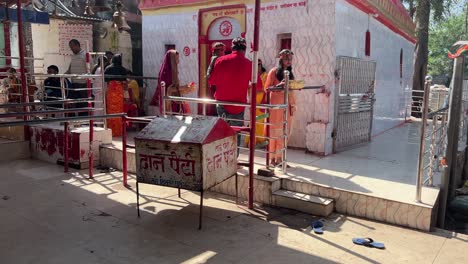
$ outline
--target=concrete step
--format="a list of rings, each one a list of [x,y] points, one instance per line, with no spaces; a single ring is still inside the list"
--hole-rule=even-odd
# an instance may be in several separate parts
[[[334,200],[317,196],[287,190],[279,189],[281,190],[274,191],[272,196],[273,200],[273,205],[280,207],[292,209],[311,214],[315,215],[324,216],[328,216],[333,212],[334,208]]]
[[[261,204],[272,205],[272,193],[280,189],[281,185],[281,179],[277,177],[265,177],[257,175],[254,175],[254,201]],[[100,145],[100,165],[114,168],[118,170],[122,170],[122,151],[119,144],[111,145]],[[249,178],[246,170],[238,170],[238,194],[240,200],[246,200],[248,197]],[[231,177],[225,181],[211,188],[210,191],[226,194],[234,197],[236,193],[235,188],[235,177]],[[127,149],[127,167],[129,173],[136,173],[136,158],[135,149]]]
[[[273,201],[273,197],[272,194],[276,191],[280,189],[281,183],[281,179],[277,177],[265,177],[254,174],[254,202],[266,205],[272,205]],[[240,200],[248,200],[249,180],[249,176],[246,171],[240,170],[238,173],[238,193]],[[231,196],[235,196],[235,177],[231,177],[231,178],[211,188],[211,191],[226,194]]]
[[[29,142],[27,141],[10,140],[8,139],[0,138],[0,161],[9,161],[21,159],[26,159],[30,158],[31,154],[30,153]]]

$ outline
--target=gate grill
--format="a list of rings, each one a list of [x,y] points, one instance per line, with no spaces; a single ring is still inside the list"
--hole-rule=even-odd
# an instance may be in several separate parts
[[[361,59],[349,57],[337,57],[337,72],[339,76],[339,80],[335,111],[336,115],[334,145],[334,151],[338,151],[350,146],[370,141],[371,136],[373,113],[373,107],[375,99],[375,81],[376,61],[366,61]]]

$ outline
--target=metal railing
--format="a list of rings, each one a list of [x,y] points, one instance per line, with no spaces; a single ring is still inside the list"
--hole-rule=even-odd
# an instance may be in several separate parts
[[[27,135],[27,125],[62,122],[64,123],[64,171],[68,172],[68,150],[69,122],[89,122],[89,177],[93,179],[93,169],[94,155],[93,151],[94,135],[94,120],[99,119],[105,119],[115,117],[121,117],[124,113],[119,113],[110,115],[106,115],[105,108],[105,96],[102,96],[101,100],[94,100],[93,91],[101,91],[104,95],[106,89],[103,72],[99,75],[94,75],[90,73],[91,67],[91,56],[98,56],[102,66],[104,53],[92,52],[86,51],[86,65],[87,73],[83,74],[36,74],[33,69],[29,71],[21,70],[20,75],[22,80],[20,84],[9,79],[2,81],[0,107],[0,126],[25,126],[25,135]],[[68,83],[68,79],[77,80],[81,80],[83,88],[71,87]],[[46,90],[60,91],[53,96],[47,96]],[[24,59],[32,62],[32,67],[34,67],[34,61],[43,59],[31,58]],[[45,80],[54,81],[55,85],[45,85]],[[13,59],[21,59],[13,57],[4,57],[7,63]],[[76,98],[70,98],[72,93],[75,93]],[[30,94],[30,90],[35,90],[34,95]],[[12,100],[13,96],[19,100]],[[23,120],[16,119],[21,116]],[[96,110],[100,112],[96,116]],[[100,108],[95,106],[100,104]],[[94,87],[92,84],[93,79]]]
[[[235,121],[250,122],[252,117],[256,119],[256,124],[267,126],[281,125],[282,134],[279,138],[268,135],[264,136],[257,136],[255,137],[266,139],[268,143],[266,150],[256,149],[251,150],[249,148],[238,146],[238,150],[247,150],[259,153],[266,154],[266,167],[274,167],[280,165],[283,173],[287,173],[287,147],[288,135],[289,91],[289,72],[285,70],[285,82],[284,87],[272,87],[268,89],[268,93],[279,91],[284,91],[284,104],[257,104],[255,108],[265,110],[265,114],[258,119],[266,119],[266,121],[259,121],[256,116],[250,116],[250,119],[245,119],[239,120],[223,117],[224,120],[229,121]],[[175,96],[167,96],[165,93],[165,83],[161,82],[162,100],[162,115],[180,115],[181,113],[166,111],[165,106],[166,101],[173,102],[187,102],[201,104],[203,107],[202,117],[206,112],[206,106],[209,105],[234,106],[238,106],[248,108],[252,107],[250,103],[245,103],[226,101],[221,101],[203,98],[194,98]],[[277,110],[283,110],[283,122],[279,124],[270,122],[269,118],[270,114],[270,110]],[[283,140],[283,147],[274,151],[269,151],[268,145],[270,144],[271,140]],[[238,127],[232,126],[242,138],[247,135],[250,130],[256,128],[244,127]],[[269,163],[271,154],[281,154],[282,161],[272,166]],[[254,161],[249,161],[249,164],[242,164],[240,165],[253,166]],[[249,138],[249,140],[257,140],[254,138]],[[190,113],[189,115],[199,115]],[[267,98],[269,98],[269,94],[267,94]],[[270,127],[267,131],[271,129]]]
[[[435,89],[431,89],[432,81],[426,81],[423,91],[416,91],[423,96],[419,98],[420,109],[414,109],[421,113],[421,125],[419,145],[419,152],[416,187],[416,201],[421,202],[422,189],[423,185],[434,186],[434,181],[435,177],[441,178],[444,172],[443,167],[446,166],[446,159],[448,119],[448,106],[447,102],[448,96],[448,91],[442,91]],[[413,103],[412,105],[419,105]]]

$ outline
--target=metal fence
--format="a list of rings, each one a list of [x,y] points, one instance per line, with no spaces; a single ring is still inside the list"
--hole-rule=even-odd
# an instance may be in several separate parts
[[[448,103],[448,90],[439,88],[435,86],[431,87],[431,81],[426,81],[424,91],[412,91],[413,100],[410,107],[412,114],[420,113],[421,121],[420,139],[417,177],[417,185],[416,200],[421,202],[422,185],[434,186],[434,180],[440,180],[444,171],[446,150],[447,146]]]
[[[94,120],[105,120],[109,118],[121,117],[124,113],[116,113],[108,116],[105,111],[105,96],[96,99],[96,92],[105,94],[104,74],[96,75],[90,74],[91,63],[90,59],[92,55],[96,56],[103,62],[104,53],[87,52],[87,73],[81,74],[37,74],[34,69],[21,69],[18,74],[7,73],[1,74],[5,77],[0,82],[0,127],[25,126],[25,136],[28,132],[27,125],[50,123],[61,123],[64,127],[64,170],[68,172],[69,128],[71,123],[80,127],[84,122],[90,128],[95,126]],[[89,177],[93,178],[93,169],[94,155],[93,151],[94,135],[94,129],[89,130]],[[8,62],[20,58],[10,57],[4,57],[6,62],[5,69],[12,68]],[[69,79],[82,83],[80,88],[69,86]],[[34,61],[41,60],[36,58],[25,58],[33,68]],[[70,96],[73,95],[81,94],[78,96]]]
[[[421,125],[420,144],[418,166],[417,189],[416,200],[421,202],[421,196],[422,186],[433,186],[440,185],[445,172],[444,168],[447,168],[447,153],[449,114],[450,89],[436,85],[432,87],[432,83],[429,79],[425,84],[425,89],[422,91],[411,91],[413,98],[412,104],[408,106],[408,110],[413,113],[419,113],[421,117]],[[467,144],[468,112],[468,85],[464,85],[461,98],[461,108],[455,111],[460,111],[460,119],[449,122],[457,122],[458,132],[458,147],[460,151],[465,148]]]
[[[283,173],[287,173],[287,152],[288,130],[288,115],[289,77],[289,72],[285,70],[285,83],[284,87],[269,87],[267,94],[267,98],[269,98],[269,93],[278,91],[283,92],[284,98],[284,104],[270,104],[268,103],[256,105],[256,109],[263,109],[266,113],[258,117],[254,116],[240,120],[223,117],[226,121],[238,121],[248,123],[255,117],[255,124],[265,126],[267,131],[271,131],[271,129],[281,129],[282,135],[278,137],[271,137],[268,132],[265,136],[255,136],[267,140],[266,149],[256,148],[253,151],[260,153],[266,156],[266,167],[273,168],[279,165]],[[223,101],[219,101],[211,99],[193,98],[173,96],[167,96],[165,93],[165,84],[162,82],[162,105],[165,106],[165,101],[179,102],[183,102],[199,104],[203,105],[203,110],[201,114],[195,114],[191,113],[186,115],[203,116],[206,112],[206,106],[210,105],[235,106],[239,106],[247,108],[251,108],[251,103],[244,103]],[[283,120],[282,124],[275,123],[271,123],[269,119],[270,111],[275,109],[282,110],[283,114]],[[271,142],[271,140],[281,140],[283,143],[283,147],[274,151],[269,151],[268,146]],[[251,128],[249,127],[233,127],[242,138],[248,135]],[[281,154],[282,160],[279,164],[270,164],[270,155]],[[165,107],[162,107],[164,115],[168,114],[173,115],[180,115],[181,113],[166,111]],[[251,149],[242,146],[238,146],[238,150],[249,150]],[[247,166],[253,166],[253,161],[249,161],[248,164],[240,164]],[[271,126],[279,126],[282,128],[271,128]],[[320,87],[313,87],[318,89]],[[256,140],[251,138],[249,140]]]

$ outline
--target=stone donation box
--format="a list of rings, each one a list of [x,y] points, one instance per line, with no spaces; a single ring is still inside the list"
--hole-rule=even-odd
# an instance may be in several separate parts
[[[157,117],[150,123],[135,137],[136,153],[136,161],[137,181],[141,183],[173,187],[195,191],[203,191],[218,184],[237,173],[237,144],[235,131],[223,120],[217,117],[193,117],[169,116],[167,117]]]

